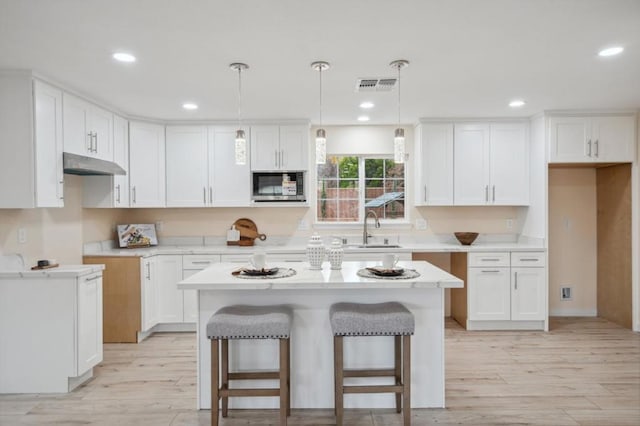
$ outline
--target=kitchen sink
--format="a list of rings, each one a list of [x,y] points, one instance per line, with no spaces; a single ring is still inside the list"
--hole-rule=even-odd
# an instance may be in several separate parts
[[[360,248],[373,249],[394,248],[401,248],[401,246],[400,245],[386,244],[368,244],[366,245],[362,245],[348,246],[348,248],[353,248],[351,249]]]

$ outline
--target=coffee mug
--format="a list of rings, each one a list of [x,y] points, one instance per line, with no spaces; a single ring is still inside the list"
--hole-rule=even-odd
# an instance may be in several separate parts
[[[395,267],[398,262],[399,259],[397,255],[393,254],[384,254],[382,261],[383,268],[390,269],[394,267]]]
[[[260,270],[265,268],[266,264],[266,253],[262,251],[257,251],[259,252],[256,252],[250,257],[249,262],[254,269],[256,270]]]

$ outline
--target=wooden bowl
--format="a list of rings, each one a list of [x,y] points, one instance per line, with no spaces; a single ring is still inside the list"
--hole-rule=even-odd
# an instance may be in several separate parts
[[[455,232],[454,234],[455,236],[462,245],[471,245],[475,240],[479,234],[475,232]]]

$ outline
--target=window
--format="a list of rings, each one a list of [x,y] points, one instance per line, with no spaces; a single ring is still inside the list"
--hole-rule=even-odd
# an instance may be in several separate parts
[[[317,174],[317,222],[361,222],[365,209],[375,211],[380,219],[394,220],[405,219],[405,177],[404,164],[396,163],[391,158],[370,158],[355,156],[328,156],[325,164],[318,165]],[[359,190],[364,187],[364,191]]]

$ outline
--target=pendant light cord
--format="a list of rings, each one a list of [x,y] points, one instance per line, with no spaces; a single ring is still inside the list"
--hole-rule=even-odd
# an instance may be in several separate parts
[[[319,126],[322,127],[322,71],[323,67],[321,65],[319,68]]]
[[[401,114],[400,115],[401,96],[401,80],[400,76],[401,64],[398,64],[397,68],[398,70],[398,127],[400,127],[400,120]]]
[[[239,73],[238,80],[238,113],[239,127],[241,127],[241,123],[242,123],[241,119],[241,115],[242,95],[242,82],[241,77],[242,67],[238,66],[238,75]]]

